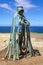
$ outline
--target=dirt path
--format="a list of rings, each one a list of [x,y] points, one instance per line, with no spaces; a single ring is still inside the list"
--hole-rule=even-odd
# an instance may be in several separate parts
[[[6,51],[6,49],[0,52],[0,65],[43,65],[43,55],[39,56],[36,56],[32,57],[28,56],[19,60],[13,61],[14,60],[9,60],[3,59],[5,55]]]

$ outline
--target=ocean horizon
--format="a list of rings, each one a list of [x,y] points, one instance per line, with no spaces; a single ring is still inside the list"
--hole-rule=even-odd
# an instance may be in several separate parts
[[[43,33],[43,26],[30,26],[30,32],[42,33]],[[0,26],[0,33],[10,33],[11,31],[11,26]],[[18,28],[19,27],[16,27],[16,33]]]

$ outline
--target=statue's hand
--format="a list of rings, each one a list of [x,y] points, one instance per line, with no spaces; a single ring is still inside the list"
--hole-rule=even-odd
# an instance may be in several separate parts
[[[25,24],[22,20],[21,24]]]
[[[28,22],[27,21],[26,25],[30,26],[30,23]]]

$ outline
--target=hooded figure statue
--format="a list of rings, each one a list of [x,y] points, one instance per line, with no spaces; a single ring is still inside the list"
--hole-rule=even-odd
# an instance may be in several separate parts
[[[30,24],[26,19],[24,15],[23,16],[24,10],[22,6],[18,6],[17,9],[17,10],[14,16],[13,17],[12,25],[11,30],[10,38],[7,51],[5,58],[6,58],[10,59],[11,57],[12,56],[13,56],[13,60],[19,59],[19,55],[22,54],[22,48],[26,48],[24,47],[28,48],[29,54],[32,55],[33,55],[33,49],[31,43],[30,36],[30,32],[29,28]],[[16,18],[18,18],[18,39],[16,39]],[[26,27],[27,36],[26,34],[27,38],[25,41],[25,39],[25,29]],[[22,30],[21,31],[21,29],[22,29]]]

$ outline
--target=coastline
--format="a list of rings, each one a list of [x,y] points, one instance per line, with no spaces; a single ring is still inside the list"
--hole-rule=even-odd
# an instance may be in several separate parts
[[[30,32],[30,38],[31,38],[31,42],[33,47],[38,47],[38,48],[43,47],[43,34],[42,33],[33,33],[33,32]],[[10,33],[0,33],[0,50],[5,49],[8,46],[8,43],[10,38]],[[16,35],[16,38],[18,38],[18,36]],[[16,34],[18,34],[16,33]]]

